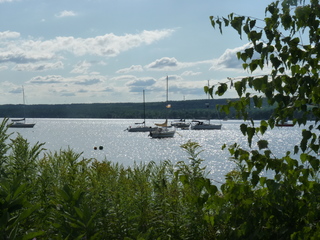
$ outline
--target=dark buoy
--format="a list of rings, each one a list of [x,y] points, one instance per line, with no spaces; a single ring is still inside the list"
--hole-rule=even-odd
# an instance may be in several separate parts
[[[103,146],[99,146],[99,150],[103,150]]]
[[[94,150],[97,150],[97,147],[94,147]]]

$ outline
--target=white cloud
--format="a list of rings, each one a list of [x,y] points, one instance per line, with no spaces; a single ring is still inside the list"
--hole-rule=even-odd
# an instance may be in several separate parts
[[[62,11],[58,14],[54,15],[59,18],[65,17],[69,17],[76,16],[76,15],[73,11],[69,11],[66,10]]]
[[[201,72],[186,71],[181,74],[183,76],[196,76],[201,74]]]
[[[163,57],[163,58],[155,60],[155,61],[143,67],[149,70],[171,71],[174,71],[185,68],[193,67],[197,65],[210,64],[214,61],[210,60],[205,61],[187,62],[179,62],[176,58],[172,57],[173,58],[167,57]]]
[[[14,41],[9,44],[0,41],[0,46],[3,46],[0,52],[0,62],[13,62],[18,64],[32,62],[49,60],[63,58],[63,53],[68,52],[77,56],[90,55],[109,57],[115,57],[121,53],[140,46],[143,44],[150,44],[169,36],[174,30],[156,30],[154,31],[146,31],[136,34],[127,34],[122,36],[118,36],[111,33],[91,38],[58,37],[54,39],[42,41],[43,40],[24,40]],[[2,36],[19,36],[18,33],[8,32],[4,32]]]
[[[12,38],[18,38],[20,37],[20,33],[16,32],[8,31],[3,31],[5,32],[0,32],[0,40]]]
[[[33,88],[40,89],[39,93],[42,97],[46,97],[50,96],[55,97],[59,96],[70,97],[81,97],[86,96],[87,98],[91,97],[95,97],[99,94],[103,94],[107,91],[109,92],[113,90],[113,88],[109,86],[105,86],[107,81],[106,77],[99,75],[81,75],[73,77],[64,77],[60,75],[49,75],[45,76],[39,76],[35,77],[25,83],[30,84]]]
[[[173,57],[172,58],[166,57],[162,57],[164,58],[159,59],[145,66],[145,68],[155,70],[173,70],[178,68],[179,66],[178,60]]]
[[[36,84],[66,84],[85,85],[93,85],[99,83],[105,82],[106,80],[107,79],[103,76],[95,75],[82,75],[74,77],[63,77],[59,75],[49,75],[45,76],[38,76],[33,78],[28,81],[27,82],[27,83]]]
[[[91,76],[87,77],[85,76],[80,78],[83,78],[79,81],[76,81],[75,84],[80,85],[95,85],[99,83],[102,83],[103,81],[97,77],[98,78],[95,78]]]
[[[141,79],[135,79],[127,82],[126,86],[130,89],[130,92],[141,92],[142,90],[154,85],[156,82],[156,80],[152,78],[145,78]]]
[[[0,71],[3,71],[8,69],[8,67],[6,66],[0,66]]]
[[[234,70],[239,71],[239,70],[243,71],[242,64],[243,62],[237,58],[237,52],[240,52],[244,50],[250,46],[250,43],[248,43],[244,45],[233,49],[226,49],[224,53],[215,61],[213,65],[210,69],[213,70]]]
[[[253,74],[248,70],[244,70],[242,65],[244,61],[238,59],[237,56],[237,52],[242,52],[246,49],[250,47],[251,47],[251,43],[247,43],[242,46],[232,49],[226,49],[224,53],[217,59],[214,62],[210,70],[219,71],[225,71],[230,73],[233,72],[237,74],[241,73],[242,74]],[[259,68],[257,68],[254,72],[254,74],[266,74],[270,73],[270,66],[264,65],[263,71]],[[258,58],[260,56],[254,55],[257,53],[254,53],[252,59]]]
[[[27,83],[38,84],[48,84],[59,83],[63,83],[67,81],[61,76],[59,75],[48,75],[46,76],[38,76],[34,77],[28,81],[27,82]]]
[[[81,61],[83,62],[79,62],[75,67],[74,65],[74,69],[70,72],[72,73],[83,74],[87,74],[89,69],[90,68],[92,64],[86,61]]]
[[[143,71],[143,67],[140,65],[132,65],[131,67],[118,70],[116,73],[120,73],[122,74],[132,72],[141,72]]]
[[[60,61],[53,63],[44,63],[36,64],[32,63],[24,64],[17,64],[13,69],[13,70],[20,71],[34,71],[32,72],[40,71],[45,71],[55,69],[63,69],[64,64]]]

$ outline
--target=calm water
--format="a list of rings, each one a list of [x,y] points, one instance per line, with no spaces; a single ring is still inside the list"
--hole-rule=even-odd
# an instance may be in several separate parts
[[[88,158],[95,158],[99,160],[105,159],[122,164],[126,166],[136,163],[153,161],[158,162],[170,159],[172,162],[183,161],[188,161],[188,156],[179,146],[190,140],[198,142],[202,147],[203,152],[200,155],[210,174],[210,178],[220,182],[224,180],[224,175],[235,167],[233,162],[229,160],[229,155],[227,150],[221,150],[223,143],[227,144],[240,143],[242,147],[247,148],[246,138],[240,132],[239,127],[242,122],[230,120],[222,122],[222,130],[204,131],[178,130],[174,138],[162,139],[152,139],[148,137],[148,133],[136,133],[124,131],[127,127],[142,120],[130,119],[35,119],[36,124],[33,129],[10,129],[10,132],[19,133],[27,139],[31,144],[35,144],[36,142],[45,143],[44,147],[51,151],[57,151],[66,149],[69,147],[78,153],[83,152],[83,157]],[[291,151],[294,145],[299,143],[301,129],[297,127],[292,128],[275,128],[263,137],[269,141],[270,148],[277,156],[282,156],[289,148]],[[146,121],[148,125],[153,125],[153,123],[160,123],[164,121],[151,119]],[[99,146],[103,146],[103,150],[99,150]],[[98,150],[93,150],[96,146]]]

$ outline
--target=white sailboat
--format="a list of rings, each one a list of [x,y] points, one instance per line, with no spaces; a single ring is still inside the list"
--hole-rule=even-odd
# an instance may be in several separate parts
[[[170,138],[174,137],[175,131],[176,131],[174,127],[172,126],[168,126],[168,122],[166,118],[166,121],[164,123],[160,124],[154,124],[158,126],[155,130],[151,131],[150,132],[149,136],[153,138]]]
[[[173,126],[177,128],[179,128],[183,130],[185,130],[189,129],[191,123],[186,121],[185,119],[179,119],[181,120],[174,121],[170,124]]]
[[[220,130],[222,126],[222,124],[211,124],[210,122],[210,118],[207,122],[198,120],[193,120],[191,125],[191,129],[194,130]]]
[[[11,123],[12,122],[9,126],[11,128],[33,128],[35,125],[35,123],[28,123],[27,124],[26,119],[24,116],[23,118],[17,119],[11,119]],[[25,100],[24,89],[22,85],[23,101],[23,113],[25,117]]]
[[[161,124],[154,124],[158,126],[157,127],[155,130],[150,131],[150,132],[149,136],[153,138],[170,138],[174,137],[176,130],[173,126],[169,126],[168,123],[168,119],[166,118],[165,122]],[[166,103],[167,103],[166,107],[169,108],[172,106],[169,104],[168,103],[168,75],[166,79],[167,80],[166,89]]]
[[[222,124],[214,124],[210,123],[210,117],[207,121],[197,120],[193,120],[191,124],[191,129],[194,130],[221,130],[222,126]],[[206,103],[207,108],[209,108],[209,103],[210,102]],[[208,93],[208,100],[210,100],[210,96]],[[209,80],[208,82],[208,89],[209,87]]]
[[[144,121],[141,123],[135,123],[136,126],[135,127],[131,127],[131,126],[126,129],[129,132],[148,132],[152,130],[155,130],[156,128],[157,127],[146,126],[145,122],[146,122],[145,104],[145,90],[143,90],[143,98],[144,114]]]
[[[171,122],[171,125],[177,128],[178,129],[185,130],[189,130],[190,128],[191,123],[190,121],[186,121],[186,119],[182,118],[179,120],[173,120],[175,121]]]

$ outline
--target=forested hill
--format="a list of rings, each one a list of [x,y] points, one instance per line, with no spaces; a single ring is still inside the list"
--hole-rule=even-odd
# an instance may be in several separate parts
[[[30,105],[0,105],[0,117],[19,118],[19,117],[36,118],[143,118],[144,108],[142,103],[94,103],[92,104],[58,104],[50,105],[46,104]],[[227,99],[213,99],[209,100],[197,100],[175,101],[170,101],[171,106],[170,110],[166,108],[167,103],[163,102],[148,102],[145,104],[146,114],[146,118],[153,119],[158,119],[165,118],[168,113],[168,118],[175,119],[185,118],[186,119],[192,119],[196,118],[201,119],[209,118],[213,119],[218,118],[235,118],[234,112],[231,112],[227,117],[225,114],[219,113],[216,109],[217,104],[221,105],[226,103]],[[259,110],[249,110],[250,114],[253,119],[261,119],[268,118],[272,112],[270,107],[265,107]]]

